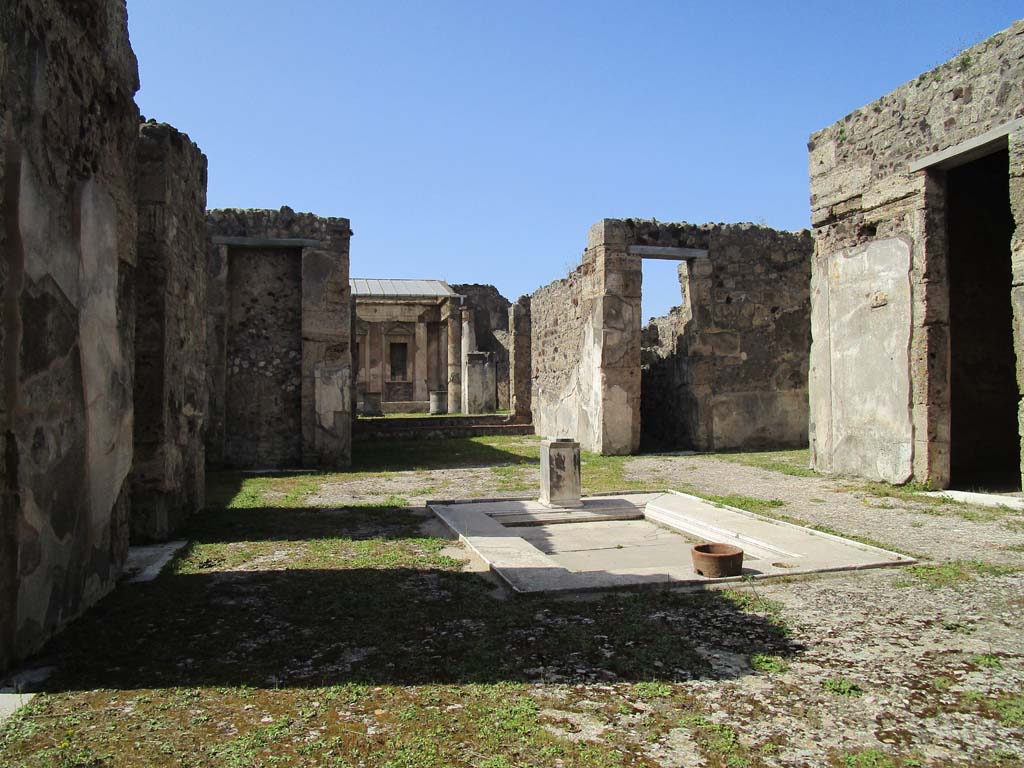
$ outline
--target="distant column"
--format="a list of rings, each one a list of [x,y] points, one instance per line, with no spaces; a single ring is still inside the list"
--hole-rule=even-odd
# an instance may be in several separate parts
[[[457,299],[449,299],[447,313],[447,383],[448,413],[461,413],[461,315]]]
[[[426,322],[417,322],[415,330],[415,345],[413,371],[413,399],[420,402],[427,401],[429,397],[428,392],[428,331]]]
[[[474,313],[472,309],[464,306],[461,310],[461,373],[460,377],[461,389],[461,396],[460,413],[470,413],[467,389],[465,385],[468,379],[467,370],[469,354],[476,351],[476,345],[474,319]]]

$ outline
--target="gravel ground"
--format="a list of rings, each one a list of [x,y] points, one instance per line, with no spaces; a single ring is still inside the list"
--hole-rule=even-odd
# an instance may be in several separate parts
[[[621,596],[622,612],[593,595],[530,604],[491,588],[496,604],[459,581],[486,577],[455,540],[440,550],[449,570],[423,569],[422,537],[443,537],[443,528],[422,506],[426,499],[518,495],[536,480],[536,465],[459,468],[332,476],[296,504],[322,508],[297,515],[294,531],[266,512],[247,524],[252,536],[235,541],[236,527],[213,526],[184,573],[147,587],[172,594],[176,584],[209,584],[191,596],[190,612],[155,631],[167,612],[157,605],[144,633],[125,632],[126,644],[147,659],[183,654],[188,662],[219,634],[209,630],[227,617],[233,630],[230,652],[202,675],[177,662],[181,686],[219,681],[218,668],[243,656],[252,664],[244,707],[230,688],[197,687],[186,705],[201,716],[200,702],[223,696],[224,721],[241,722],[246,732],[204,731],[218,750],[238,749],[238,760],[149,762],[155,748],[139,740],[144,726],[194,755],[192,730],[207,727],[201,718],[183,726],[168,719],[184,694],[155,680],[137,697],[139,660],[128,663],[131,690],[69,684],[43,698],[34,720],[8,735],[11,750],[41,734],[35,723],[57,722],[74,744],[120,750],[111,766],[212,764],[256,767],[299,764],[275,753],[293,748],[307,722],[335,721],[303,714],[295,695],[326,700],[328,682],[366,681],[365,706],[338,699],[362,742],[374,739],[373,758],[337,765],[438,766],[448,763],[396,761],[395,744],[418,745],[428,755],[433,737],[414,720],[386,719],[389,708],[403,707],[426,718],[418,683],[389,686],[406,668],[421,673],[420,664],[452,666],[497,643],[503,660],[515,659],[514,679],[527,685],[507,695],[532,699],[538,713],[523,720],[581,749],[594,746],[594,759],[571,765],[733,768],[907,768],[921,767],[1024,768],[1024,514],[912,498],[850,480],[795,476],[706,455],[649,455],[624,460],[613,477],[653,489],[676,488],[710,496],[779,500],[769,510],[925,558],[923,565],[736,584],[703,600],[662,593]],[[367,603],[343,601],[337,610],[366,612],[367,627],[330,624],[329,642],[315,641],[320,614],[295,611],[317,589],[340,596],[366,589]],[[451,740],[482,739],[450,719],[478,704],[488,685],[427,686],[452,715],[433,723]],[[366,560],[360,568],[331,570],[338,553],[323,544],[331,519],[360,514],[344,556]],[[394,510],[344,510],[347,505],[419,506],[409,524],[421,537],[396,539]],[[124,695],[146,710],[140,722],[102,719]],[[470,743],[463,765],[512,768],[512,762],[475,757]],[[204,638],[194,648],[184,639],[160,650],[163,631]],[[80,662],[85,678],[111,660],[105,655]],[[56,747],[64,765],[107,766],[106,762],[75,760]],[[367,661],[383,642],[391,662]],[[340,644],[353,647],[333,660],[321,656]],[[500,630],[506,617],[525,611],[525,620]],[[58,765],[29,756],[18,766]],[[609,671],[624,659],[643,668]],[[107,614],[96,614],[94,632],[104,628]],[[316,649],[313,655],[291,648],[297,642]],[[68,631],[90,632],[87,618]],[[381,596],[405,608],[378,607]],[[320,749],[316,729],[304,738]],[[411,629],[401,617],[419,613]],[[273,686],[256,673],[274,672]],[[246,509],[223,513],[245,520]],[[268,734],[278,717],[282,735]]]
[[[418,507],[433,499],[448,499],[482,497],[521,496],[525,491],[495,489],[500,479],[489,467],[479,468],[454,468],[441,470],[402,471],[390,472],[385,475],[340,482],[324,482],[318,491],[304,499],[306,506],[323,507],[394,503],[394,497],[399,497],[411,506]],[[535,479],[535,484],[539,485],[539,469],[523,467],[516,470],[515,478]]]
[[[771,672],[751,670],[747,655],[724,644],[699,649],[719,676],[683,684],[722,733],[734,733],[739,746],[716,757],[713,749],[696,750],[686,729],[675,730],[647,754],[664,765],[861,766],[879,768],[920,765],[1017,766],[1024,764],[1024,600],[1024,573],[977,574],[946,585],[930,583],[901,568],[759,583],[755,595],[777,603],[799,653]],[[856,481],[793,476],[707,456],[645,456],[626,461],[624,477],[659,487],[679,487],[714,496],[741,495],[785,502],[773,511],[875,541],[932,561],[975,561],[1024,567],[1024,516],[1008,512],[872,494]],[[577,737],[602,741],[602,731],[576,722]],[[476,495],[470,481],[461,495]],[[1005,717],[1007,699],[1017,706]]]

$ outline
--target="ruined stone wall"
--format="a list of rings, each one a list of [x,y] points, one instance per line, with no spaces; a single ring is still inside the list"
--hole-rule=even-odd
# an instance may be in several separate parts
[[[129,504],[127,482],[132,460],[132,399],[134,288],[136,251],[135,148],[139,116],[132,97],[138,87],[137,64],[129,43],[124,0],[66,3],[49,0],[5,0],[0,9],[0,186],[0,359],[3,370],[0,428],[0,669],[35,650],[55,631],[111,589],[122,568],[128,543]]]
[[[812,244],[808,233],[787,233],[746,224],[697,226],[683,223],[606,219],[591,227],[582,265],[568,277],[541,289],[531,296],[532,409],[538,435],[576,438],[586,450],[610,454],[636,452],[644,430],[651,446],[715,449],[805,444],[807,424],[807,375],[809,340],[808,284]],[[632,248],[676,249],[673,258],[686,254],[680,270],[684,307],[659,325],[659,342],[646,349],[646,373],[641,374],[641,255]]]
[[[581,266],[565,279],[550,284],[531,295],[531,353],[534,384],[532,394],[533,419],[537,434],[550,438],[571,438],[579,441],[583,449],[600,454],[619,455],[633,453],[639,448],[641,272],[640,260],[627,254],[626,229],[619,220],[604,219],[590,228]]]
[[[789,233],[749,224],[699,226],[630,220],[625,222],[629,244],[706,249],[708,256],[679,263],[682,306],[650,324],[644,331],[641,412],[644,447],[713,450],[806,446],[808,418],[807,381],[810,340],[809,280],[812,243],[809,232]]]
[[[532,379],[531,332],[532,334],[531,301],[530,296],[522,296],[509,309],[509,326],[510,332],[509,355],[509,390],[510,407],[515,422],[528,423],[532,421]]]
[[[345,467],[351,460],[353,306],[349,281],[349,220],[341,218],[325,218],[284,208],[278,210],[211,210],[206,221],[209,238],[207,308],[209,419],[206,448],[210,464],[242,467],[267,466]],[[300,440],[298,454],[289,439]],[[234,402],[237,397],[248,400],[243,406]]]
[[[203,429],[206,400],[206,346],[205,313],[207,243],[205,229],[207,173],[207,158],[189,138],[168,125],[148,122],[141,125],[136,150],[138,166],[137,189],[138,213],[134,412],[134,453],[132,473],[131,538],[135,541],[161,540],[170,537],[185,517],[203,507],[205,486]]]
[[[594,264],[584,263],[567,277],[544,286],[530,296],[531,317],[532,417],[537,434],[546,437],[575,437],[587,451],[595,448],[595,425],[599,419],[594,351],[594,340],[591,319],[594,308],[593,283]]]
[[[820,471],[853,474],[900,483],[914,478],[941,486],[949,482],[950,410],[949,387],[949,318],[946,247],[945,176],[942,163],[920,170],[914,163],[994,132],[1010,150],[1009,191],[1016,221],[1024,221],[1024,132],[1019,121],[1024,115],[1024,23],[1020,22],[810,137],[811,213],[815,244],[812,295],[813,340],[810,379],[812,464]],[[1020,330],[1024,317],[1024,233],[1018,225],[1012,241],[1018,375],[1024,378],[1024,342]]]
[[[497,409],[505,410],[510,408],[509,383],[510,379],[509,358],[509,348],[511,341],[511,335],[509,331],[509,309],[511,302],[499,293],[494,285],[469,284],[451,285],[456,293],[465,297],[464,306],[474,309],[474,322],[477,351],[492,352],[497,380]]]

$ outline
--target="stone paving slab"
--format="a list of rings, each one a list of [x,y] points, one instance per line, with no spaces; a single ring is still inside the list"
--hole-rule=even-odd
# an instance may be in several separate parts
[[[0,723],[2,723],[23,706],[29,703],[35,694],[31,693],[8,693],[0,692]]]
[[[159,544],[130,547],[124,571],[125,578],[131,583],[150,582],[157,577],[163,568],[178,552],[189,543],[185,540],[178,540]]]
[[[30,702],[35,695],[34,691],[39,690],[41,685],[51,676],[55,669],[51,666],[27,667],[12,674],[0,682],[0,724],[13,715],[16,711]]]
[[[700,586],[720,581],[902,565],[917,562],[911,557],[707,501],[674,491],[585,498],[576,523],[568,521],[573,512],[562,512],[554,522],[544,522],[543,515],[552,513],[535,500],[491,500],[479,502],[432,502],[428,507],[516,593],[576,592],[657,586]],[[745,549],[744,575],[723,579],[709,579],[694,572],[689,550],[692,544],[701,541],[732,543]],[[630,508],[643,515],[644,519],[625,513]],[[534,521],[524,526],[520,521],[534,517]]]

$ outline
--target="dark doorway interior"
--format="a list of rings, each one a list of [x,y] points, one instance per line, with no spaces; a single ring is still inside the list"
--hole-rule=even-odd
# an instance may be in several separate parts
[[[1020,488],[1020,440],[1018,422],[1018,393],[1012,325],[1010,242],[1014,226],[1009,199],[1009,157],[1005,149],[949,171],[947,177],[947,210],[949,261],[951,358],[951,479],[953,487],[998,490]]]

